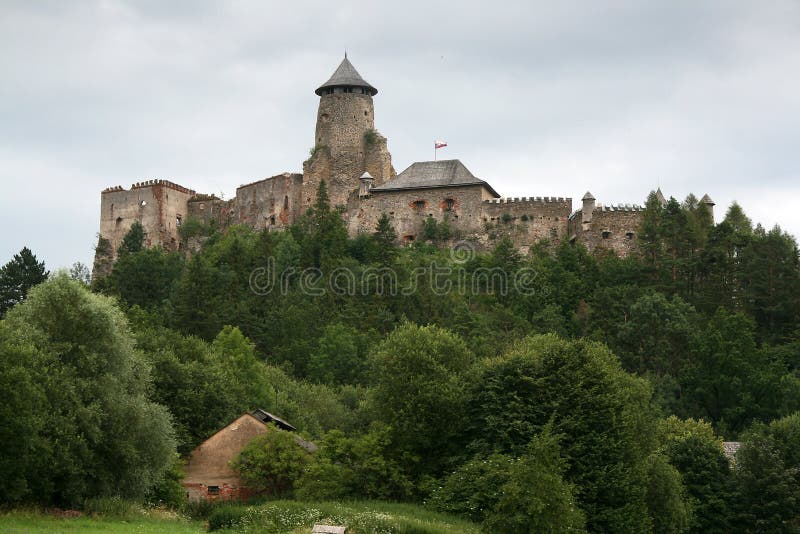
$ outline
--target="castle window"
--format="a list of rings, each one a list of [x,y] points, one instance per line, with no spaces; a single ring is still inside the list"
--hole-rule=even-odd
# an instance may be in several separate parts
[[[626,239],[631,240],[634,238],[634,233],[630,231],[629,231],[624,235],[626,235]]]
[[[145,207],[147,204],[148,203],[144,200],[143,199],[140,203],[141,208],[142,207]]]
[[[180,228],[182,224],[182,217],[181,215],[177,215],[176,218],[176,228]]]
[[[451,211],[454,209],[455,203],[454,199],[450,198],[446,198],[444,202],[444,206],[446,211]]]
[[[271,215],[273,216],[270,216],[270,223],[271,225],[275,225],[276,224],[276,220],[275,215]]]
[[[427,203],[423,200],[417,200],[413,202],[413,207],[420,210],[425,208]]]
[[[284,210],[288,210],[289,208],[289,202],[288,195],[284,196],[283,207]]]
[[[607,230],[603,230],[605,231],[602,231],[602,238],[605,239],[609,239],[611,234],[611,232]]]
[[[220,494],[220,490],[219,486],[208,486],[208,494],[211,495],[218,495]]]

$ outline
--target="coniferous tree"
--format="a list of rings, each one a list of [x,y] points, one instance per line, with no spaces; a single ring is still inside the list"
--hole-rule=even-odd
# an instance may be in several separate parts
[[[398,236],[387,214],[383,213],[379,219],[373,237],[376,244],[376,254],[378,262],[382,265],[388,266],[392,264],[397,253],[396,243]]]
[[[49,273],[46,271],[44,262],[37,261],[36,256],[25,246],[19,253],[14,255],[13,259],[0,268],[0,317],[4,316],[7,311],[15,305],[24,300],[29,290],[47,279]]]
[[[145,232],[143,226],[139,221],[135,221],[131,226],[129,230],[124,237],[118,249],[118,255],[121,257],[125,255],[139,252],[144,248],[145,236]]]

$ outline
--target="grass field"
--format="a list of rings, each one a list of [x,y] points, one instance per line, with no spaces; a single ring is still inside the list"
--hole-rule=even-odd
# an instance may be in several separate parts
[[[435,513],[416,505],[366,501],[341,503],[337,502],[305,503],[294,501],[274,501],[254,506],[240,506],[224,505],[212,508],[208,523],[217,528],[231,526],[217,531],[268,534],[308,534],[315,523],[345,525],[351,534],[476,534],[480,532],[479,526],[451,516]],[[97,517],[62,518],[36,510],[18,510],[0,514],[0,533],[41,534],[84,532],[132,533],[143,534],[165,533],[190,534],[207,532],[207,522],[186,519],[174,513],[156,510],[143,510],[138,514],[127,513],[122,517],[101,516]]]
[[[128,519],[83,517],[77,518],[62,518],[35,511],[13,511],[0,514],[0,533],[7,534],[45,534],[86,532],[91,533],[126,533],[149,534],[164,533],[189,534],[206,533],[205,522],[191,521],[167,514],[160,516],[156,514]]]

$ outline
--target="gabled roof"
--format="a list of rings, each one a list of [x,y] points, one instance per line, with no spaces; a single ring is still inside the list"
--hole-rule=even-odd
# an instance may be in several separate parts
[[[361,87],[369,89],[372,96],[376,95],[378,90],[363,79],[345,55],[345,57],[328,81],[316,89],[315,93],[321,97],[324,89],[338,87]]]
[[[264,410],[260,409],[256,409],[249,415],[251,415],[263,423],[267,424],[269,423],[273,423],[280,428],[284,430],[295,431],[297,429],[287,422],[276,416]]]
[[[444,160],[420,162],[415,162],[391,180],[377,187],[372,188],[370,192],[392,191],[412,189],[420,189],[441,188],[471,185],[481,185],[487,188],[494,197],[500,196],[488,183],[474,176],[460,161],[461,160]]]

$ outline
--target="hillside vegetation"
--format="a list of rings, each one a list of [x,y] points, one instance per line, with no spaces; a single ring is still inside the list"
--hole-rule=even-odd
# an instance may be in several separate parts
[[[800,525],[800,267],[796,240],[779,229],[755,227],[736,204],[715,225],[694,197],[661,205],[649,198],[635,256],[592,255],[569,243],[539,243],[523,256],[506,240],[482,254],[468,244],[431,241],[399,249],[388,217],[371,233],[349,239],[339,213],[328,205],[323,185],[316,204],[291,230],[277,234],[237,226],[223,233],[194,223],[203,248],[189,255],[144,248],[144,235],[136,225],[121,246],[112,274],[87,286],[79,272],[49,275],[35,259],[15,258],[0,274],[5,314],[0,332],[0,494],[8,505],[82,506],[87,499],[116,495],[141,502],[181,505],[180,457],[242,413],[260,407],[291,422],[320,448],[312,455],[275,432],[251,445],[239,461],[244,476],[278,503],[229,513],[265,530],[272,513],[358,516],[372,505],[305,505],[300,502],[395,501],[454,515],[489,532],[795,532]],[[411,532],[449,532],[415,525],[401,506],[382,509]],[[722,441],[743,442],[734,466],[723,455]]]

